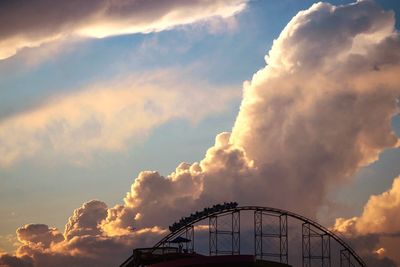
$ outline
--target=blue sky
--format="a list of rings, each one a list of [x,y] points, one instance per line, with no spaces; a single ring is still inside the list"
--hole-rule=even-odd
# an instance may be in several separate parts
[[[181,26],[160,32],[144,34],[133,34],[96,39],[63,40],[61,44],[48,43],[36,48],[27,48],[12,57],[0,61],[0,122],[17,115],[36,108],[50,100],[82,91],[93,84],[101,84],[127,76],[171,69],[185,76],[185,80],[194,82],[204,81],[214,88],[226,87],[240,95],[243,82],[250,79],[254,73],[265,65],[264,59],[274,40],[292,17],[300,10],[308,8],[315,1],[264,1],[250,1],[245,10],[236,15],[234,21],[222,22],[212,25],[204,22]],[[14,234],[16,228],[28,223],[43,221],[62,230],[73,209],[80,206],[82,202],[92,199],[101,199],[111,206],[121,202],[137,174],[143,170],[157,170],[164,175],[171,173],[180,162],[194,162],[202,159],[207,149],[213,145],[216,134],[231,130],[238,112],[241,98],[235,97],[227,102],[222,110],[208,113],[194,122],[184,118],[170,118],[151,129],[143,137],[129,141],[124,151],[95,151],[90,158],[78,164],[70,159],[68,154],[62,155],[48,151],[24,158],[0,169],[0,236]],[[393,149],[383,153],[377,162],[359,171],[353,183],[347,184],[332,194],[332,198],[347,203],[354,203],[352,210],[347,210],[344,215],[360,214],[362,207],[371,194],[378,194],[388,189],[400,170],[400,149]],[[395,0],[379,0],[379,4],[386,9],[393,9],[396,14],[396,26],[399,30],[400,3]],[[394,118],[392,127],[400,136],[400,118]],[[353,1],[327,1],[333,4],[345,4]],[[4,243],[4,249],[9,250],[11,245]]]

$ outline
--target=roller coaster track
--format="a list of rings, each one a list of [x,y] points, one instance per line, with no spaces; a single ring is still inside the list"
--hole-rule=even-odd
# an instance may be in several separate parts
[[[285,210],[270,207],[250,206],[238,206],[237,203],[232,202],[221,205],[215,205],[211,208],[207,208],[202,211],[197,212],[186,218],[182,218],[180,222],[173,225],[170,229],[170,233],[163,238],[150,249],[151,253],[164,248],[168,248],[170,243],[174,243],[174,239],[186,233],[187,234],[188,229],[192,229],[193,239],[194,235],[195,224],[207,219],[211,220],[210,221],[209,229],[211,241],[211,223],[212,219],[228,215],[232,215],[232,255],[234,254],[233,243],[233,237],[234,233],[239,235],[239,250],[234,252],[240,252],[240,211],[254,211],[254,226],[256,230],[256,214],[261,220],[261,228],[262,230],[262,215],[279,217],[280,228],[281,226],[281,218],[284,217],[284,226],[286,242],[286,252],[285,254],[280,251],[280,262],[288,263],[288,245],[287,240],[288,236],[287,232],[288,226],[287,218],[293,218],[302,223],[304,229],[308,230],[308,237],[310,240],[310,230],[322,238],[322,252],[324,249],[324,237],[331,238],[337,242],[341,246],[340,255],[340,266],[358,266],[365,267],[367,266],[361,257],[340,237],[337,234],[314,221],[301,215]],[[316,258],[309,253],[305,252],[303,247],[303,266],[311,266],[311,260]],[[239,232],[233,232],[233,222],[234,214],[237,214],[239,218]],[[121,267],[134,266],[130,264],[134,261],[134,255],[133,255],[120,265]],[[326,257],[329,263],[326,265],[324,263],[324,251],[319,259],[323,261],[321,266],[330,266],[330,242],[329,243],[329,256]],[[261,260],[264,255],[269,256],[263,253],[262,244],[261,245],[261,252],[255,248],[255,255],[261,255]],[[278,236],[282,243],[282,231]],[[214,230],[213,234],[217,234],[219,230]],[[286,262],[282,260],[282,256],[285,257]],[[261,240],[261,244],[263,234],[261,230]],[[318,231],[311,230],[310,226]],[[303,234],[303,245],[304,247],[304,231]],[[344,264],[342,264],[342,252],[344,261],[343,259]],[[214,254],[218,255],[218,249]],[[191,250],[194,252],[194,245]],[[194,244],[194,240],[190,241]],[[352,258],[356,261],[351,261]],[[211,248],[210,253],[211,256]]]
[[[175,236],[189,227],[194,225],[194,224],[213,216],[218,216],[234,212],[243,211],[253,211],[266,212],[271,214],[282,215],[286,215],[308,224],[312,225],[314,227],[332,238],[351,254],[360,266],[365,267],[367,266],[360,256],[341,238],[336,234],[330,230],[326,228],[320,224],[310,219],[298,214],[288,211],[280,209],[268,207],[254,206],[243,206],[239,207],[219,210],[215,212],[209,213],[203,216],[199,216],[199,217],[195,219],[190,221],[190,223],[183,225],[177,229],[170,233],[153,246],[154,249],[158,248],[165,244],[169,241]]]

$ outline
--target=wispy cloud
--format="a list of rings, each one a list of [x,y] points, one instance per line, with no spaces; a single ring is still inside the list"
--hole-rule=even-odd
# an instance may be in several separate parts
[[[228,18],[244,9],[246,4],[246,0],[219,0],[213,1],[201,0],[189,1],[181,0],[165,1],[161,0],[153,1],[116,1],[96,0],[84,2],[75,0],[58,2],[56,6],[52,0],[36,0],[28,2],[20,1],[1,1],[0,6],[0,60],[7,58],[15,54],[21,49],[27,47],[37,47],[44,43],[60,40],[72,37],[82,37],[101,38],[116,35],[153,32],[168,29],[178,25],[188,24],[216,17]]]
[[[171,70],[167,71],[157,71],[136,76],[123,76],[104,83],[91,85],[75,93],[67,95],[60,95],[35,109],[24,112],[2,120],[0,124],[0,165],[7,166],[21,159],[49,152],[54,155],[61,154],[68,155],[78,163],[90,158],[93,152],[101,150],[112,151],[124,150],[131,143],[146,137],[150,130],[171,119],[182,118],[195,123],[209,115],[224,110],[232,100],[239,98],[240,92],[237,88],[215,87],[201,81],[194,83],[187,80],[184,76],[184,71]]]
[[[144,244],[158,235],[172,220],[216,202],[235,200],[243,205],[250,204],[275,206],[301,213],[310,217],[315,217],[318,209],[324,204],[333,185],[344,183],[361,167],[374,161],[383,150],[397,146],[398,139],[391,129],[391,119],[397,111],[395,100],[399,97],[400,45],[399,33],[395,31],[393,13],[384,11],[372,1],[359,1],[353,4],[341,6],[319,3],[299,13],[290,21],[274,44],[267,57],[267,65],[255,74],[250,82],[246,82],[240,111],[232,131],[217,135],[214,146],[208,149],[203,160],[191,164],[182,163],[169,176],[163,176],[155,171],[143,171],[138,175],[124,199],[124,203],[111,208],[98,201],[87,202],[71,216],[63,240],[45,249],[37,243],[48,243],[51,228],[38,227],[46,233],[41,235],[42,240],[19,248],[18,256],[28,256],[41,266],[67,265],[73,260],[80,266],[87,266],[88,262],[106,266],[119,263],[108,257],[128,250],[129,246]],[[201,105],[215,106],[214,100],[221,98],[211,93],[202,98],[184,90],[182,98],[169,94],[161,96],[176,105],[195,98],[195,105],[177,107],[183,114],[190,110],[201,110]],[[111,115],[118,118],[122,99],[131,99],[130,95],[124,91],[110,101],[109,107],[101,91],[89,95],[94,95],[102,107],[107,109]],[[144,94],[143,110],[149,110],[149,118],[157,117],[159,112],[175,114],[161,104],[157,105],[150,101],[154,96]],[[111,148],[119,148],[126,135],[116,132],[117,139],[99,138]],[[67,118],[78,118],[72,102],[65,108],[60,104],[60,109]],[[380,260],[368,246],[371,266],[391,266]],[[80,112],[100,109],[94,104],[90,104],[87,109],[79,108]],[[133,113],[140,123],[147,124],[127,108],[127,114]],[[107,121],[107,116],[99,112],[102,120]]]

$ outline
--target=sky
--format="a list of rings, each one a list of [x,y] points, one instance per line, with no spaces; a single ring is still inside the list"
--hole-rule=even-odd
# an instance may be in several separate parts
[[[356,248],[375,266],[400,266],[396,249],[400,244],[400,177],[400,118],[398,114],[400,91],[400,82],[397,76],[400,70],[400,4],[397,0],[331,1],[326,2],[285,0],[145,1],[61,1],[56,5],[50,0],[0,2],[0,204],[0,266],[39,266],[104,264],[108,266],[136,246],[159,240],[170,221],[211,204],[228,201],[287,209],[311,217],[355,241],[370,238],[372,246]],[[98,258],[99,251],[118,252],[114,258]],[[282,194],[290,196],[282,202]]]

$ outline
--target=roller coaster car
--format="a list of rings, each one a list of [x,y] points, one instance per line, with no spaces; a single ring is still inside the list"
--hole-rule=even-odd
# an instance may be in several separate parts
[[[200,267],[206,266],[209,267],[283,267],[288,267],[289,265],[273,262],[257,260],[253,255],[234,255],[212,256],[206,256],[195,253],[180,252],[178,248],[174,247],[162,247],[155,250],[152,248],[147,248],[135,249],[131,258],[129,259],[121,266],[126,267],[193,267],[191,266]]]

